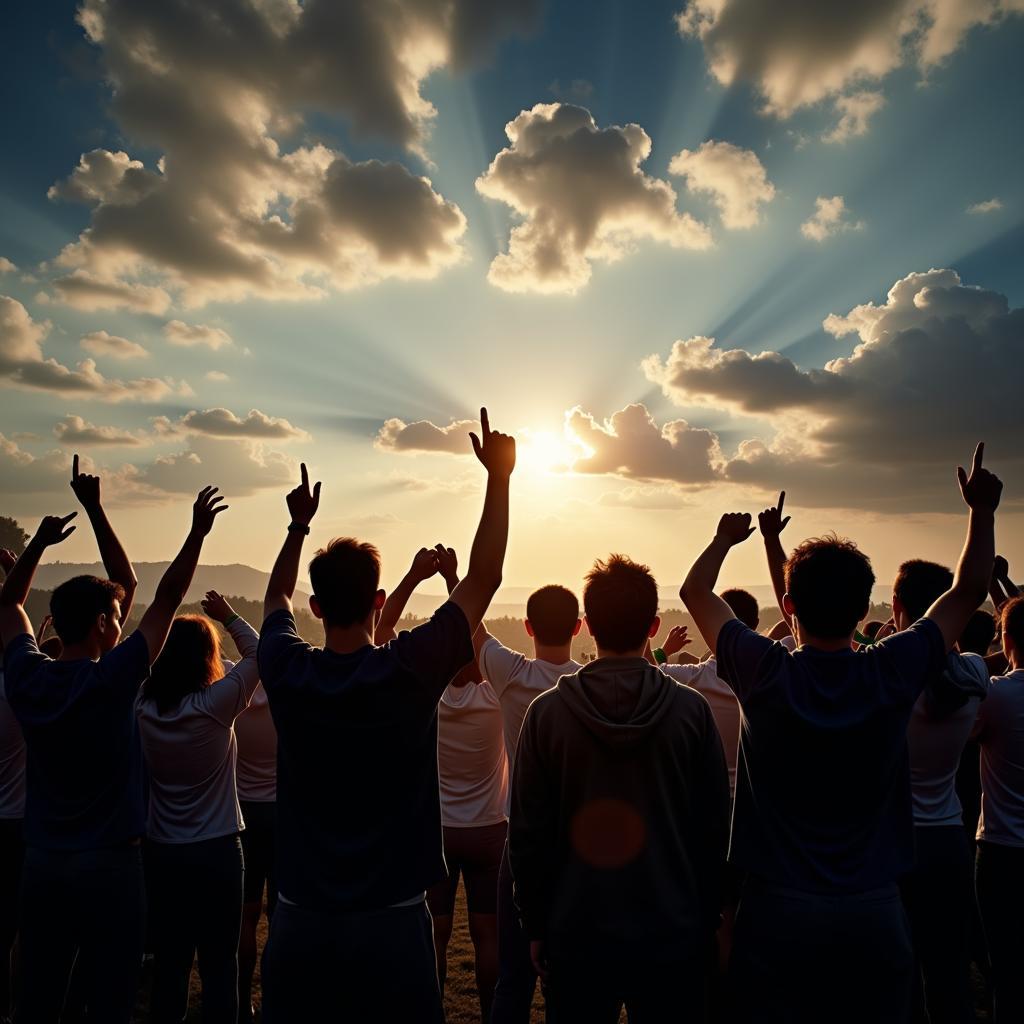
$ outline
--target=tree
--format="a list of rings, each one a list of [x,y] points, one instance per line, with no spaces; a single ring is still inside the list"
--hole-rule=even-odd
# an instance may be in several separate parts
[[[0,548],[8,548],[18,557],[23,551],[31,537],[24,531],[16,520],[10,517],[0,516]]]

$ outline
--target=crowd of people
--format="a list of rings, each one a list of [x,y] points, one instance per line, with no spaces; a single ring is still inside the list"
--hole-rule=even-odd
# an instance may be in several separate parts
[[[488,632],[483,618],[502,580],[516,444],[481,413],[481,433],[469,438],[487,477],[483,509],[463,576],[452,547],[422,548],[392,594],[382,591],[377,548],[351,538],[335,538],[309,562],[310,610],[324,624],[322,647],[299,635],[292,605],[303,549],[321,498],[306,474],[286,498],[290,521],[269,580],[259,632],[211,590],[199,615],[177,614],[224,501],[214,486],[197,495],[188,533],[131,636],[121,636],[137,588],[133,567],[103,509],[99,479],[73,467],[71,486],[91,523],[108,578],[75,576],[51,593],[53,640],[39,641],[24,607],[40,558],[72,533],[76,514],[45,517],[18,559],[4,551],[0,615],[0,1019],[57,1024],[73,991],[90,1021],[128,1024],[136,1003],[144,955],[153,955],[151,1019],[184,1021],[194,960],[198,962],[204,1022],[251,1021],[257,926],[264,909],[271,923],[261,965],[262,1019],[269,1024],[335,1020],[440,1024],[457,885],[464,882],[482,1022],[527,1024],[539,979],[550,1024],[634,1021],[965,1023],[974,1019],[971,963],[990,985],[997,1024],[1024,1020],[1024,604],[995,550],[994,522],[1003,484],[983,466],[983,445],[958,479],[969,521],[956,571],[920,558],[903,562],[893,583],[891,620],[866,623],[876,579],[869,560],[851,541],[830,535],[784,550],[784,497],[757,517],[729,512],[686,575],[679,594],[709,652],[696,659],[685,627],[672,628],[659,645],[658,587],[648,568],[619,553],[593,563],[579,599],[567,586],[546,585],[530,596],[525,620],[533,652],[511,651]],[[757,601],[744,590],[715,590],[726,556],[759,529],[780,615],[764,633]],[[423,625],[396,632],[414,588],[439,575],[449,597]],[[585,624],[598,653],[583,665],[572,659],[573,641]],[[237,661],[225,660],[215,622],[237,647]]]

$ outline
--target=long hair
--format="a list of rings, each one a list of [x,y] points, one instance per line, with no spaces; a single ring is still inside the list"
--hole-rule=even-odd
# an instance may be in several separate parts
[[[155,701],[158,712],[162,715],[177,707],[185,696],[213,683],[223,675],[219,636],[206,617],[195,615],[181,615],[174,619],[165,644],[144,686],[143,699]]]

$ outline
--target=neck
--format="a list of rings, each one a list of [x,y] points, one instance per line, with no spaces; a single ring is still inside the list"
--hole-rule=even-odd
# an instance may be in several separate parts
[[[64,645],[59,660],[62,661],[67,661],[87,659],[95,661],[99,659],[102,652],[97,642],[88,640],[81,643]]]
[[[644,660],[644,653],[646,645],[637,649],[628,651],[614,651],[605,649],[598,645],[597,650],[597,655],[598,659],[611,658],[621,659],[628,658],[636,658]]]
[[[325,647],[333,652],[342,654],[351,653],[373,643],[373,636],[372,627],[363,622],[343,627],[325,626]]]
[[[852,634],[845,638],[821,638],[808,635],[800,632],[799,639],[801,646],[808,646],[826,652],[834,652],[852,649],[853,638]]]
[[[558,665],[563,664],[571,660],[571,641],[564,644],[543,644],[536,640],[534,642],[535,654],[535,659],[552,663]]]

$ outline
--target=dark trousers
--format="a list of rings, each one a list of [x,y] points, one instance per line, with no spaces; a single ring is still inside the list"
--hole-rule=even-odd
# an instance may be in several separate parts
[[[502,855],[498,880],[498,905],[497,912],[499,972],[489,1024],[528,1024],[537,978],[530,958],[529,941],[521,926],[518,913],[513,900],[513,881],[508,858],[508,846],[507,841]]]
[[[18,908],[24,850],[21,819],[0,819],[0,1020],[10,1014],[12,1001],[11,972],[12,952],[18,926]]]
[[[992,969],[994,1021],[998,1024],[1017,1024],[1024,1019],[1024,848],[1005,846],[982,840],[977,843],[976,878],[977,897],[988,945]]]
[[[239,838],[236,834],[203,841],[180,844],[146,842],[147,879],[153,928],[154,975],[151,1002],[153,1020],[167,1024],[184,1021],[188,1008],[189,982],[193,961],[196,956],[202,985],[202,1020],[208,1024],[236,1024],[238,1011],[237,954],[241,920],[243,880],[243,861]]]
[[[443,1017],[429,915],[424,902],[408,907],[345,913],[328,913],[294,906],[281,900],[275,910],[262,962],[263,1024],[295,1024],[318,1021],[361,1022],[377,1021],[416,1024],[442,1024]]]
[[[967,834],[959,822],[953,826],[915,827],[916,867],[899,885],[910,924],[917,966],[914,995],[914,1019],[932,1024],[973,1024],[975,1019],[969,973],[969,943],[974,901],[973,866]]]
[[[749,877],[745,882],[738,907],[730,967],[731,1019],[739,1024],[868,1024],[906,1024],[910,1015],[914,959],[907,920],[897,886],[855,894],[827,896],[788,890]]]
[[[90,1020],[110,1024],[129,1024],[137,992],[145,927],[145,896],[140,845],[127,843],[111,848],[72,852],[27,848],[23,868],[20,929],[22,979],[18,1024],[56,1024],[60,1015],[73,965],[79,975]]]

